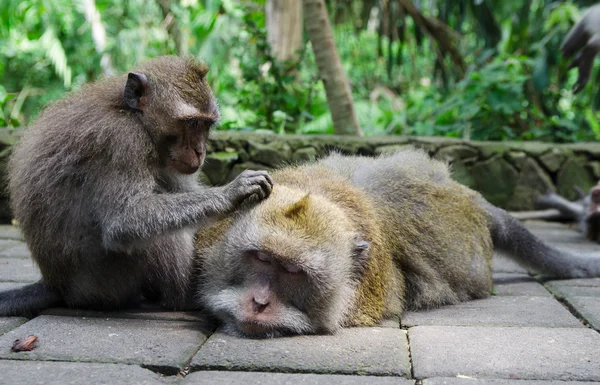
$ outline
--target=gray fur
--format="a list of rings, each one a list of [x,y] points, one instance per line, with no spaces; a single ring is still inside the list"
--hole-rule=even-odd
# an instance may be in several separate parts
[[[207,68],[202,64],[176,57],[162,57],[144,63],[133,74],[108,78],[87,86],[46,108],[35,123],[27,131],[12,155],[9,166],[9,184],[13,211],[43,278],[35,287],[37,291],[47,290],[47,300],[31,306],[25,304],[32,287],[22,290],[22,304],[13,292],[0,294],[0,315],[28,315],[54,304],[59,297],[67,306],[113,309],[137,304],[143,293],[171,309],[186,307],[192,260],[194,232],[208,219],[231,212],[249,197],[263,198],[269,195],[272,181],[266,172],[246,171],[230,184],[222,187],[210,188],[198,184],[194,173],[204,160],[206,139],[211,125],[218,119],[219,113],[211,90],[204,78]]]
[[[595,56],[600,52],[600,3],[589,9],[578,23],[576,23],[566,36],[561,46],[561,50],[564,56],[568,58],[575,56],[568,68],[572,68],[577,67],[579,71],[578,78],[574,86],[574,93],[578,93],[582,90],[589,80]]]

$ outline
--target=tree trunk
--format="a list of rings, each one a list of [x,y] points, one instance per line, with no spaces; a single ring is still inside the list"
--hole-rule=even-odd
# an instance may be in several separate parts
[[[303,0],[306,30],[310,39],[321,78],[325,87],[328,103],[332,116],[335,134],[342,135],[363,135],[358,123],[349,82],[343,68],[337,52],[324,0]]]
[[[178,24],[178,22],[174,15],[171,11],[171,0],[157,0],[157,2],[160,7],[163,14],[164,19],[163,24],[169,34],[174,40],[177,54],[181,56],[187,56],[188,52],[186,39],[184,34],[182,34]]]
[[[302,48],[303,41],[302,8],[302,2],[297,0],[267,0],[265,9],[266,13],[267,34],[267,38],[271,48],[272,55],[279,63],[288,62],[296,62],[300,59],[298,53]]]

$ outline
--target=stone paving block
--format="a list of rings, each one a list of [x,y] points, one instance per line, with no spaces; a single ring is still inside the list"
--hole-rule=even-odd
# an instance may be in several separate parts
[[[527,274],[527,270],[519,265],[508,257],[502,253],[496,252],[493,259],[493,269],[494,273],[518,273]]]
[[[1,335],[19,326],[27,321],[27,319],[26,318],[18,317],[0,317],[0,335]]]
[[[17,227],[10,225],[0,225],[0,239],[10,239],[23,240],[23,236],[21,232]]]
[[[493,296],[483,299],[464,302],[456,305],[446,306],[428,311],[410,312],[405,313],[401,322],[403,327],[409,327],[417,325],[443,325],[466,326],[512,326],[543,327],[580,327],[584,326],[568,310],[552,297],[528,296]]]
[[[0,337],[0,358],[11,359],[59,361],[103,362],[137,364],[155,368],[164,373],[174,374],[188,362],[207,337],[200,331],[195,323],[165,321],[85,318],[50,316],[44,315],[34,319]],[[26,337],[33,334],[39,338],[38,348],[30,352],[10,353],[9,349],[15,339]]]
[[[207,332],[214,330],[217,325],[212,321],[208,319],[206,315],[199,311],[182,312],[168,311],[157,306],[144,306],[144,307],[129,309],[118,311],[98,311],[81,309],[59,308],[50,308],[43,311],[42,314],[47,315],[82,317],[107,318],[142,319],[151,320],[180,321],[184,321],[195,322],[204,326],[201,329]]]
[[[494,289],[496,295],[509,295],[513,296],[517,295],[536,296],[541,296],[550,297],[551,295],[545,287],[527,274],[495,273],[493,277],[494,279]]]
[[[0,255],[5,250],[19,245],[23,243],[22,241],[11,239],[4,239],[0,238]]]
[[[357,376],[318,374],[301,374],[279,373],[246,372],[224,371],[200,371],[189,375],[179,384],[183,385],[211,385],[215,384],[224,385],[236,385],[240,384],[249,385],[290,385],[294,384],[311,385],[362,385],[366,384],[381,385],[414,385],[414,381],[395,377]]]
[[[397,317],[393,317],[395,318],[386,319],[382,320],[377,326],[381,327],[394,328],[400,328],[400,319]]]
[[[591,327],[600,332],[600,297],[570,296],[565,299],[571,307],[572,306],[575,310]]]
[[[29,283],[15,282],[0,282],[0,292],[18,288],[22,287],[28,284]]]
[[[83,384],[100,385],[164,385],[168,383],[161,380],[161,376],[149,370],[132,365],[64,362],[28,362],[12,360],[0,360],[0,384],[21,385],[33,385],[37,384],[52,385],[79,385]]]
[[[38,281],[41,277],[41,275],[38,268],[33,261],[29,259],[13,258],[0,258],[0,281],[25,282],[33,282]]]
[[[22,242],[20,242],[9,240],[0,240],[0,242],[13,242],[17,243],[13,245],[0,250],[0,258],[16,258],[29,259],[31,258],[31,254],[26,244]]]
[[[588,328],[541,328],[418,326],[408,330],[414,374],[417,379],[436,377],[455,377],[459,375],[482,378],[487,378],[588,381],[600,381],[600,334]]]
[[[219,332],[212,335],[191,362],[191,370],[231,370],[281,372],[304,372],[336,374],[387,375],[408,376],[409,370],[408,349],[405,331],[398,329],[373,327],[371,328],[354,328],[342,329],[334,335],[318,336],[298,336],[282,338],[255,340],[238,338]]]
[[[499,379],[487,379],[465,378],[433,378],[431,379],[427,379],[423,381],[423,385],[501,385],[589,385],[600,384],[599,382],[566,381],[529,380]]]

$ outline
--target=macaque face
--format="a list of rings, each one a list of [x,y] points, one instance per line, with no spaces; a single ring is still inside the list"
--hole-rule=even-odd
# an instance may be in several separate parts
[[[337,238],[335,243],[314,244],[292,228],[283,229],[279,224],[268,225],[255,218],[242,220],[232,226],[222,240],[206,254],[202,269],[203,281],[197,289],[203,304],[224,323],[226,332],[243,337],[262,338],[301,334],[332,333],[340,327],[353,302],[355,284],[350,257],[352,248],[349,240],[347,249],[338,245],[345,243]]]
[[[193,174],[202,166],[206,153],[206,141],[208,137],[210,129],[215,123],[213,119],[205,117],[195,117],[183,119],[179,121],[176,128],[176,133],[165,137],[166,150],[164,156],[168,167],[182,174]]]

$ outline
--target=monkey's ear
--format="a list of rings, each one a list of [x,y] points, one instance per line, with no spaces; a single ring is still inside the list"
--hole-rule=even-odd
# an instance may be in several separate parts
[[[303,213],[308,209],[309,203],[309,193],[302,198],[298,201],[287,207],[284,211],[284,216],[291,219],[296,217]]]
[[[133,72],[128,74],[128,76],[124,91],[124,99],[128,107],[142,111],[147,107],[147,97],[149,82],[146,76],[141,73]]]
[[[364,272],[368,263],[369,257],[370,243],[364,240],[357,240],[354,245],[352,258],[354,265],[354,271],[357,275],[361,276]]]

